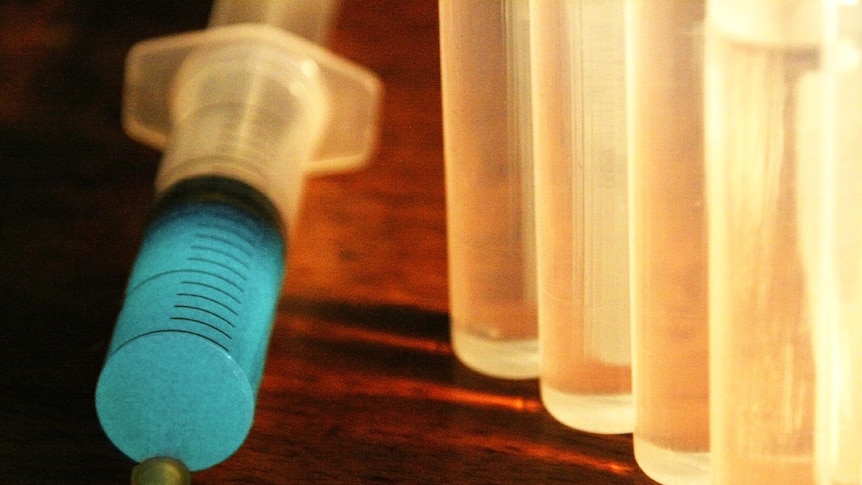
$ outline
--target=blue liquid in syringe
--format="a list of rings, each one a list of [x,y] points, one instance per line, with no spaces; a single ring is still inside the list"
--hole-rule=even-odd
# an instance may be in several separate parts
[[[158,456],[180,459],[192,471],[206,468],[224,460],[242,444],[252,424],[255,402],[284,271],[284,243],[273,211],[264,198],[245,185],[225,179],[209,178],[181,183],[163,198],[148,229],[126,288],[126,295],[96,390],[97,411],[104,431],[117,447],[136,462]]]

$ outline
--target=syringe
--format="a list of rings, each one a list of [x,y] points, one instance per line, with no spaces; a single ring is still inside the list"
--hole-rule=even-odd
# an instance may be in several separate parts
[[[231,455],[243,442],[250,427],[284,269],[286,241],[297,208],[304,174],[353,168],[366,161],[374,143],[380,84],[372,74],[285,30],[262,24],[232,24],[231,11],[250,19],[248,9],[310,11],[331,8],[330,2],[276,0],[267,2],[216,2],[209,30],[145,41],[132,48],[127,63],[124,120],[129,135],[166,151],[157,178],[157,198],[143,242],[128,283],[125,299],[96,389],[96,408],[104,431],[119,449],[135,460],[160,465],[159,456],[180,463],[192,471],[210,467]]]

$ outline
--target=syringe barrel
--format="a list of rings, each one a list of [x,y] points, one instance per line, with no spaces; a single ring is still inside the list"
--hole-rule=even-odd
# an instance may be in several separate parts
[[[184,180],[160,197],[127,286],[125,299],[96,391],[97,413],[106,433],[119,449],[137,462],[156,456],[169,456],[183,461],[192,472],[222,462],[241,445],[251,427],[256,396],[283,276],[285,245],[275,211],[265,198],[247,185],[230,179],[210,177]]]
[[[280,28],[321,45],[325,44],[339,8],[340,0],[316,0],[312,1],[300,0],[215,0],[213,4],[209,21],[209,28],[240,23],[250,23],[265,24]]]

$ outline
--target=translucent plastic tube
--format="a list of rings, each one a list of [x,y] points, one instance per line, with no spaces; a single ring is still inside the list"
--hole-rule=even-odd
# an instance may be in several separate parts
[[[711,447],[714,483],[813,483],[814,374],[811,315],[806,290],[810,283],[803,270],[800,230],[802,222],[798,215],[799,187],[806,182],[804,167],[816,161],[816,113],[820,98],[813,75],[819,63],[821,1],[817,0],[712,0],[708,1],[706,65],[706,151],[709,243]]]
[[[536,378],[538,373],[532,173],[532,159],[530,151],[528,61],[526,2],[507,0],[441,0],[439,4],[442,90],[446,178],[449,291],[452,343],[457,356],[465,365],[488,375],[506,378]]]
[[[635,459],[648,476],[662,483],[709,483],[709,401],[706,198],[703,147],[703,41],[704,1],[628,0],[627,5],[629,140],[629,171],[633,356],[633,390],[636,420],[633,436]]]
[[[530,9],[536,191],[536,212],[542,401],[550,413],[563,424],[582,430],[601,433],[629,433],[634,425],[631,394],[627,193],[624,2],[617,0],[533,0]]]
[[[809,163],[801,164],[799,212],[801,238],[811,308],[817,377],[815,456],[817,483],[825,485],[862,483],[862,324],[862,220],[859,209],[862,198],[862,145],[858,131],[862,125],[862,6],[857,2],[831,0],[824,3],[824,38],[822,60],[823,115],[818,124],[822,129],[822,157],[813,157]]]
[[[265,24],[278,27],[318,44],[325,45],[341,0],[292,0],[270,1],[257,0],[253,1],[243,0],[216,0],[213,5],[209,21],[210,27],[243,23]]]

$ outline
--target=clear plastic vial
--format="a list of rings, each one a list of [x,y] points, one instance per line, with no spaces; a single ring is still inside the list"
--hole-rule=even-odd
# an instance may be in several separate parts
[[[801,167],[803,174],[800,178],[800,236],[806,277],[811,283],[807,288],[812,317],[816,323],[813,327],[816,370],[815,469],[818,484],[858,484],[862,483],[862,366],[862,232],[859,202],[862,198],[862,145],[859,134],[862,117],[862,6],[857,2],[829,0],[824,3],[824,40],[822,56],[823,115],[817,124],[822,128],[822,158],[813,157]]]
[[[647,475],[662,483],[708,483],[710,479],[709,462],[709,379],[707,281],[707,245],[703,143],[703,28],[705,1],[628,0],[627,5],[629,160],[633,356],[632,369],[636,421],[633,436],[635,459]]]
[[[633,414],[631,391],[627,193],[624,2],[620,0],[534,0],[530,4],[534,131],[539,308],[539,330],[541,362],[541,397],[548,411],[561,422],[576,429],[600,433],[632,432]]]
[[[507,0],[441,0],[439,4],[441,65],[447,207],[448,254],[452,343],[457,356],[464,364],[484,374],[505,378],[536,378],[538,373],[532,171],[529,119],[529,59],[526,43],[526,2]]]
[[[813,483],[814,372],[811,316],[801,255],[799,187],[805,180],[804,166],[814,162],[817,124],[811,122],[820,98],[811,81],[819,63],[821,2],[817,0],[710,0],[707,5],[705,93],[705,137],[708,199],[711,415],[711,451],[714,483]]]

